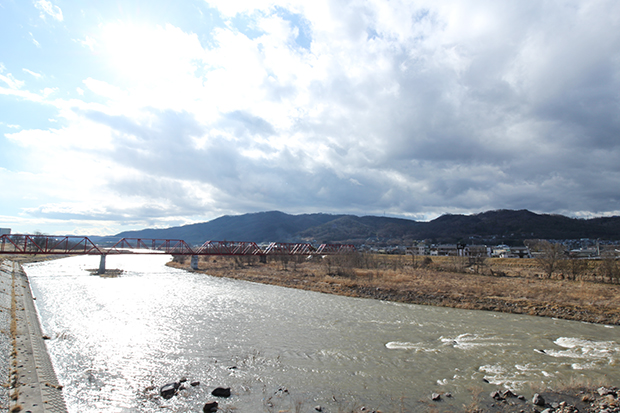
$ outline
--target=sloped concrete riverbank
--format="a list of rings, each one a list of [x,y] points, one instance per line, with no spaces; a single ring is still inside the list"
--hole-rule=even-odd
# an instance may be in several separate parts
[[[68,412],[62,394],[62,387],[58,382],[45,344],[28,279],[20,264],[7,260],[0,262],[0,331],[0,350],[3,356],[0,365],[0,371],[8,381],[2,385],[0,392],[0,405],[1,411],[17,412],[46,413]]]
[[[12,277],[10,270],[5,273],[5,266],[0,264],[0,355],[0,374],[2,378],[0,389],[0,412],[7,412],[9,408],[9,374],[10,356],[12,349],[10,328],[11,320]]]

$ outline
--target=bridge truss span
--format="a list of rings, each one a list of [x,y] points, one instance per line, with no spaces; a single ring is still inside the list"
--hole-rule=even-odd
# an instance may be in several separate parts
[[[195,255],[221,255],[236,256],[259,255],[265,255],[261,249],[256,243],[252,242],[228,241],[207,241],[197,249]]]
[[[190,256],[200,255],[233,256],[267,256],[290,255],[323,255],[346,254],[356,252],[355,246],[348,244],[322,244],[316,247],[309,243],[282,243],[274,242],[262,247],[253,242],[233,241],[207,241],[198,247],[193,247],[183,240],[170,239],[123,238],[110,246],[101,244],[97,245],[87,237],[17,234],[2,234],[0,238],[0,254],[59,255],[102,255],[133,254],[154,254],[159,253]]]
[[[103,249],[94,244],[88,237],[70,236],[57,236],[18,234],[13,235],[9,234],[3,234],[0,238],[0,254],[20,254],[43,255],[100,255],[105,253]]]
[[[180,255],[196,255],[192,247],[182,240],[156,239],[128,238],[122,238],[112,246],[108,248],[104,248],[105,254],[127,254],[131,253],[138,254],[161,253]]]

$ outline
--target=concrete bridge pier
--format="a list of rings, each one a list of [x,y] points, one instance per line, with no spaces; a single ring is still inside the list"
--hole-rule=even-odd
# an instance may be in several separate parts
[[[105,263],[106,255],[104,254],[103,253],[100,257],[100,263],[98,271],[99,276],[100,275],[105,274]]]
[[[191,269],[196,270],[198,270],[198,261],[199,257],[196,255],[192,255],[191,258],[191,264],[190,262]]]

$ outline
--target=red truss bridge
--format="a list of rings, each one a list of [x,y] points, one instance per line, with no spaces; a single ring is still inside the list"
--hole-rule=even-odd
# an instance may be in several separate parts
[[[196,248],[181,240],[129,238],[122,238],[112,245],[97,245],[87,237],[16,234],[2,234],[0,238],[0,254],[59,255],[100,255],[99,275],[105,273],[105,259],[107,255],[134,254],[166,254],[188,256],[192,256],[191,265],[192,269],[198,269],[198,256],[258,256],[262,262],[266,262],[267,256],[308,255],[330,255],[352,253],[356,251],[354,245],[342,244],[323,244],[317,247],[307,243],[271,243],[264,248],[253,242],[223,241],[208,241]]]
[[[199,256],[203,255],[236,256],[305,255],[327,255],[351,253],[356,251],[355,246],[348,244],[322,244],[317,247],[307,243],[278,243],[274,242],[262,247],[253,242],[225,241],[207,241],[196,248],[181,240],[129,238],[122,238],[112,245],[97,245],[87,237],[16,234],[2,234],[0,238],[0,254],[29,254],[52,255],[105,255],[128,254],[150,254],[161,253],[175,255]]]

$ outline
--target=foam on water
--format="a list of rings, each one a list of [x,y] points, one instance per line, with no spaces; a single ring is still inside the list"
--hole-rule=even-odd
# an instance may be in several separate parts
[[[564,357],[569,358],[584,359],[586,363],[579,363],[580,369],[588,368],[587,366],[595,362],[606,361],[610,364],[615,365],[620,357],[620,345],[614,341],[599,341],[591,340],[575,337],[560,337],[553,342],[564,350],[552,349],[545,350],[545,353],[553,357]]]
[[[441,350],[438,348],[430,348],[427,344],[423,343],[419,343],[403,342],[393,341],[395,342],[389,342],[385,344],[385,348],[392,350],[412,350],[418,352],[438,352]]]
[[[465,333],[459,335],[456,337],[441,337],[440,340],[445,345],[451,345],[455,348],[466,350],[476,349],[482,347],[499,347],[512,345],[511,343],[505,339],[489,334],[485,335]]]

